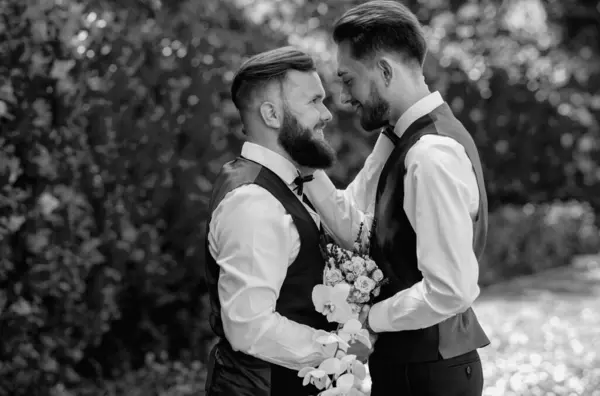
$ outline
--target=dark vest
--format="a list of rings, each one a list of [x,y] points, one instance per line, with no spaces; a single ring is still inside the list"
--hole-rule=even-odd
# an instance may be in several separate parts
[[[417,265],[417,238],[404,210],[404,178],[406,174],[405,157],[410,148],[423,136],[429,134],[437,134],[453,138],[464,147],[474,169],[479,188],[480,202],[477,216],[473,223],[474,235],[474,251],[479,259],[484,249],[487,231],[487,199],[481,165],[477,149],[472,138],[463,126],[454,116],[448,106],[444,103],[429,114],[415,121],[400,138],[382,171],[377,188],[375,210],[375,221],[371,238],[371,254],[390,282],[382,288],[378,301],[391,297],[398,292],[409,288],[423,279]],[[489,341],[478,321],[472,308],[431,327],[416,330],[380,333],[371,360],[403,362],[425,362],[454,357],[488,345]]]
[[[328,322],[326,317],[316,311],[312,302],[312,288],[323,281],[324,260],[321,251],[322,234],[306,209],[285,183],[273,172],[259,164],[244,158],[239,158],[224,165],[214,185],[209,208],[211,215],[226,194],[243,185],[254,184],[261,186],[272,194],[292,217],[299,234],[301,246],[297,258],[289,267],[276,304],[276,312],[293,321],[318,329],[333,330],[336,325]],[[309,386],[302,386],[302,378],[298,377],[297,371],[274,365],[233,349],[225,337],[221,317],[217,286],[220,269],[208,249],[208,238],[206,244],[206,276],[211,307],[210,318],[210,325],[220,341],[213,352],[214,366],[210,368],[211,377],[206,380],[212,383],[208,395],[223,396],[253,395],[260,396],[279,395],[304,396],[315,392],[316,388]],[[240,223],[240,227],[248,226]]]

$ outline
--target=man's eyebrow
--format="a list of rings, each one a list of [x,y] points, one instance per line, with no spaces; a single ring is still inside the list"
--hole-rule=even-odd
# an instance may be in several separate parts
[[[341,70],[337,72],[338,77],[343,77],[346,73],[347,75],[347,71]]]
[[[325,98],[326,96],[324,94],[320,93],[313,95],[312,99],[315,100],[315,99],[319,99],[321,100]]]

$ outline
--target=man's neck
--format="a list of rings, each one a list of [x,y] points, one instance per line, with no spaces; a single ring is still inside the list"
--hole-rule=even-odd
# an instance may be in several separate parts
[[[391,127],[395,127],[395,126],[402,115],[407,111],[415,104],[424,98],[431,94],[431,93],[427,86],[426,86],[421,89],[408,97],[399,100],[395,103],[390,103],[390,116],[388,121]]]

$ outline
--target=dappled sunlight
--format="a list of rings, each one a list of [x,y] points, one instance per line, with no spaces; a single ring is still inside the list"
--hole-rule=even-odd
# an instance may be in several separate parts
[[[518,31],[535,38],[539,43],[542,48],[549,48],[553,43],[553,39],[551,29],[549,28],[547,14],[541,0],[512,0],[503,3],[505,8],[504,21],[509,30],[514,32]]]
[[[483,292],[475,307],[479,319],[491,340],[491,345],[481,350],[486,386],[483,396],[510,395],[547,395],[551,392],[556,395],[580,395],[593,396],[600,393],[600,309],[600,258],[596,256],[582,256],[572,266],[554,270],[496,285]],[[557,287],[561,282],[566,288]]]
[[[597,99],[593,94],[570,88],[570,82],[574,80],[581,84],[586,84],[592,74],[600,70],[600,63],[585,46],[579,56],[574,56],[559,47],[563,40],[561,28],[551,21],[541,0],[513,0],[500,3],[490,1],[463,4],[456,13],[448,11],[444,2],[430,2],[416,12],[428,21],[425,27],[430,49],[429,53],[444,69],[456,64],[463,70],[465,75],[479,90],[482,98],[487,99],[492,95],[489,82],[497,67],[504,69],[508,74],[510,84],[525,84],[539,101],[549,101],[563,116],[570,117],[588,127],[598,130],[598,122],[591,112]],[[274,31],[288,36],[288,42],[316,55],[326,79],[333,78],[335,57],[329,29],[332,21],[339,15],[331,15],[329,6],[324,2],[260,0],[233,0],[251,22],[268,26]],[[579,93],[578,100],[572,100],[573,93]],[[347,7],[357,2],[350,2]],[[308,15],[305,19],[299,17]]]
[[[480,320],[491,340],[491,345],[479,351],[484,365],[484,373],[486,381],[485,396],[506,395],[546,395],[552,392],[557,395],[592,395],[600,386],[600,354],[595,346],[600,345],[600,315],[597,310],[600,300],[600,295],[585,298],[567,299],[562,295],[540,294],[539,298],[520,302],[512,300],[505,302],[501,297],[476,304],[476,310]]]

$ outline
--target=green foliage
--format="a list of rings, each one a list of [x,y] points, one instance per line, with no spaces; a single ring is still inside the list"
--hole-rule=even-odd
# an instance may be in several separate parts
[[[595,214],[589,205],[575,202],[536,205],[528,204],[522,207],[506,205],[490,215],[488,242],[483,259],[480,264],[480,284],[485,286],[517,276],[531,274],[552,268],[568,265],[575,256],[598,253],[600,245],[600,231],[595,224]]]

